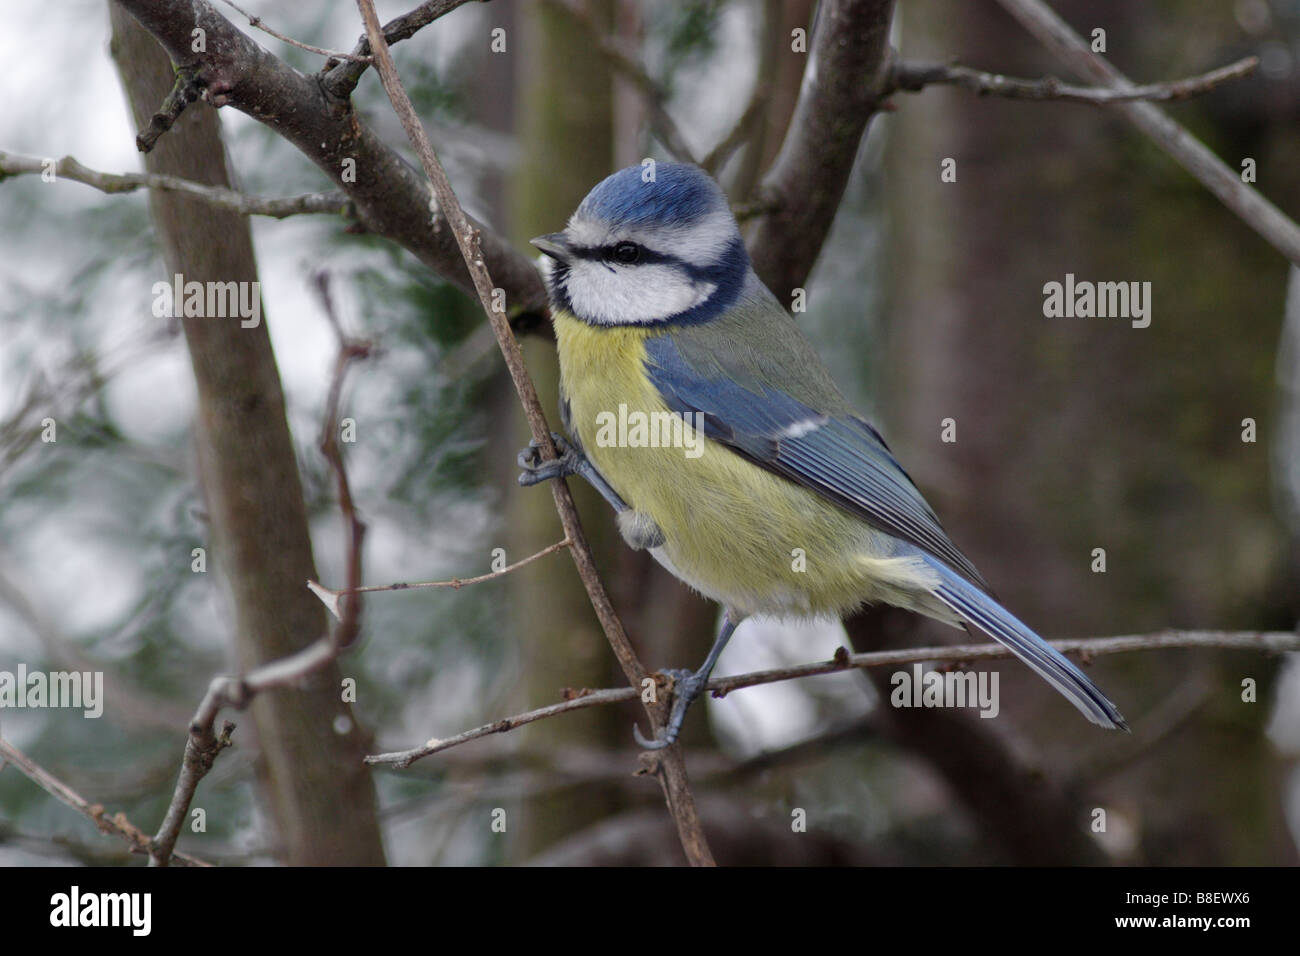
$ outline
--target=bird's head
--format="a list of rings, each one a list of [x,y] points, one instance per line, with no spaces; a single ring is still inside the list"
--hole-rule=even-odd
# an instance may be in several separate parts
[[[652,325],[661,323],[706,321],[727,309],[736,298],[749,270],[749,258],[723,191],[703,170],[688,164],[659,164],[624,168],[603,180],[585,197],[564,231],[532,239],[533,244],[553,260],[547,278],[553,303],[588,323],[600,325]]]

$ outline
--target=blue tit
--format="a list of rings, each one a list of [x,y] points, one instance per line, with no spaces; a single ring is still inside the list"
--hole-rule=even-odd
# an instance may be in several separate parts
[[[852,408],[792,318],[754,272],[724,193],[704,171],[686,164],[648,164],[619,170],[591,189],[563,231],[531,240],[544,253],[561,377],[561,415],[571,441],[560,443],[561,458],[542,462],[535,446],[520,453],[521,485],[576,473],[589,481],[615,509],[623,538],[724,609],[721,630],[701,669],[674,675],[674,703],[664,733],[644,746],[663,747],[675,742],[689,703],[703,690],[715,662],[738,624],[750,615],[841,616],[868,602],[884,602],[958,626],[971,625],[998,640],[1102,728],[1128,728],[1120,712],[1081,671],[999,603],[970,561],[957,549],[876,428]]]

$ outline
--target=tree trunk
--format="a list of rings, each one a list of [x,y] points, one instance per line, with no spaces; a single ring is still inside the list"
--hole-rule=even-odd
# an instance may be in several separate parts
[[[213,549],[231,590],[235,614],[230,624],[239,668],[246,670],[298,651],[326,632],[325,610],[304,584],[316,575],[303,496],[280,383],[266,324],[244,329],[237,317],[181,320],[197,383],[199,466],[213,532]],[[301,688],[259,695],[251,706],[260,752],[257,768],[262,794],[275,830],[267,836],[279,858],[292,865],[383,865],[384,859],[372,779],[362,763],[365,740],[340,692],[340,669],[334,664],[315,673]],[[169,276],[179,273],[188,281],[255,282],[256,266],[247,220],[176,192],[152,191],[149,202]],[[192,104],[146,158],[147,170],[208,184],[231,186],[217,115],[205,102]],[[112,50],[138,128],[143,128],[173,85],[173,67],[162,47],[128,14],[111,2]]]

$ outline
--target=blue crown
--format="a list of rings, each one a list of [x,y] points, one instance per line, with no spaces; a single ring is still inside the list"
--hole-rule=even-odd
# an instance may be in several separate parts
[[[627,167],[614,173],[595,186],[582,202],[578,211],[579,216],[614,223],[633,225],[647,225],[671,222],[690,222],[717,210],[728,208],[725,196],[712,178],[700,168],[689,164],[657,163],[654,168],[654,181],[643,181],[643,167],[639,165]]]

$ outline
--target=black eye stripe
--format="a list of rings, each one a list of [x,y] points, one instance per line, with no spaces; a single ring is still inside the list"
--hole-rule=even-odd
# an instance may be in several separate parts
[[[639,250],[634,264],[674,264],[689,270],[688,264],[674,256],[658,252],[638,243],[623,241],[603,246],[589,246],[573,248],[572,254],[575,258],[608,263],[629,264],[620,258],[617,251],[621,246],[633,245]]]

